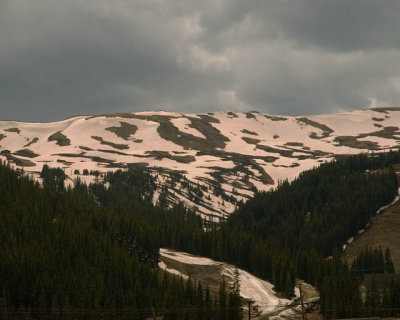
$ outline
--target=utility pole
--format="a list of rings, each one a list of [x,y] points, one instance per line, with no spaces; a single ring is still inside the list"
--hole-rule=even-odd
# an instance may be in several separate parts
[[[301,303],[302,315],[302,319],[305,320],[305,313],[303,299],[302,287],[300,281],[299,283],[300,299]]]
[[[253,302],[253,301],[249,299],[248,302],[248,319],[251,320],[251,305]]]

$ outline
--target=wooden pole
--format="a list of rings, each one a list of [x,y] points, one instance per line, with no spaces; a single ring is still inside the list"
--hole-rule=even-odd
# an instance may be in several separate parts
[[[251,305],[252,301],[250,300],[248,300],[248,319],[251,320]]]
[[[301,302],[302,315],[302,319],[305,320],[305,313],[303,300],[303,296],[301,284],[299,281],[300,300]]]

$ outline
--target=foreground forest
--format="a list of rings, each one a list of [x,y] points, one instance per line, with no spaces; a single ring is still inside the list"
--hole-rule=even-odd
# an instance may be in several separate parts
[[[0,167],[0,319],[143,319],[154,314],[162,314],[168,319],[240,319],[241,307],[237,289],[222,285],[218,296],[211,296],[209,289],[197,283],[172,276],[157,269],[159,244],[158,231],[144,215],[173,215],[185,219],[178,209],[167,212],[155,207],[139,193],[132,192],[129,198],[133,214],[109,209],[98,202],[87,187],[79,183],[72,189],[65,189],[63,182],[65,176],[63,170],[44,167],[42,174],[44,188],[24,175],[3,164]],[[134,172],[134,182],[151,181],[151,177],[142,172]]]
[[[42,172],[43,188],[20,172],[16,172],[4,164],[0,166],[0,310],[11,319],[32,315],[36,318],[56,317],[84,319],[93,318],[117,318],[142,319],[154,313],[166,315],[166,319],[235,319],[241,316],[237,285],[231,290],[222,288],[215,297],[201,284],[196,284],[172,277],[157,269],[159,247],[166,247],[213,258],[234,264],[272,282],[277,290],[287,297],[292,297],[296,277],[316,285],[321,295],[321,311],[328,318],[386,314],[395,314],[400,303],[400,284],[394,282],[385,300],[375,293],[376,300],[362,299],[359,287],[361,271],[355,272],[340,259],[340,250],[345,241],[365,227],[378,208],[391,202],[397,193],[397,183],[392,165],[400,162],[399,151],[371,156],[363,155],[344,157],[303,173],[291,183],[284,181],[273,191],[259,193],[251,200],[242,205],[223,223],[205,226],[201,219],[181,205],[166,210],[161,200],[154,206],[151,201],[156,189],[153,177],[144,169],[133,169],[106,174],[100,182],[87,186],[77,181],[73,188],[64,188],[65,173],[60,169],[54,169],[44,166]],[[363,265],[369,260],[361,257],[354,265]],[[391,268],[382,268],[383,272],[393,272]]]

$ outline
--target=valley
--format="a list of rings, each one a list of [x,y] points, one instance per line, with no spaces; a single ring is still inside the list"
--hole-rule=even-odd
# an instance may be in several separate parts
[[[310,1],[282,0],[253,1],[99,0],[0,0],[0,320],[400,320],[400,0]]]

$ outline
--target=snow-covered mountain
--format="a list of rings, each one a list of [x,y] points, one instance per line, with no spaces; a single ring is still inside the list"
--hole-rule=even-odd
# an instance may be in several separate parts
[[[181,201],[194,208],[205,217],[225,216],[234,210],[236,202],[251,197],[255,190],[266,190],[277,185],[280,180],[293,179],[302,171],[313,167],[337,155],[396,149],[400,147],[400,108],[381,109],[368,109],[344,113],[295,117],[266,115],[256,112],[219,112],[204,114],[184,114],[159,111],[74,117],[63,121],[50,123],[31,123],[12,121],[0,121],[0,158],[37,175],[44,164],[64,168],[71,181],[78,176],[90,182],[97,177],[93,175],[83,175],[84,170],[102,172],[135,166],[147,167],[157,179],[159,194],[167,195],[169,203]]]

